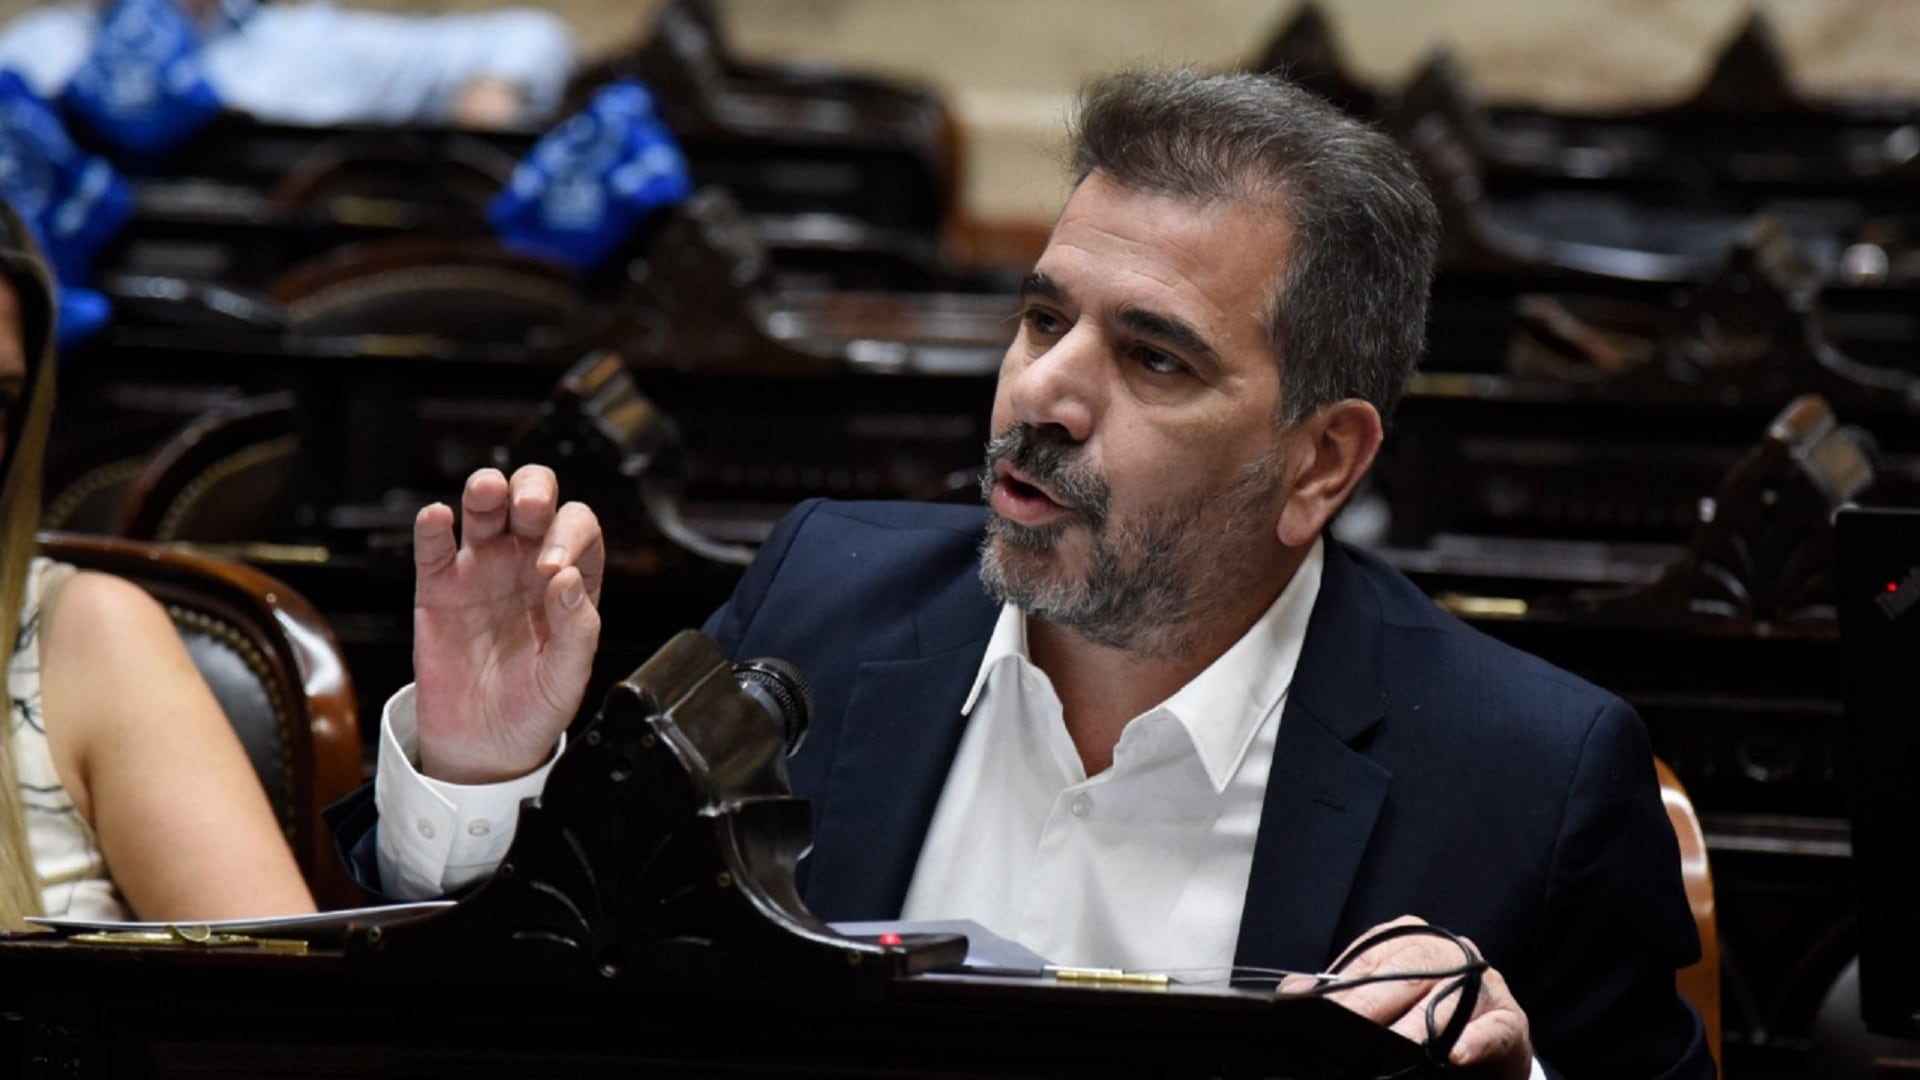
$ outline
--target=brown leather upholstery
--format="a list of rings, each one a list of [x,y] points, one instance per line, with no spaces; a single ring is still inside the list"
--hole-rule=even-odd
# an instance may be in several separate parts
[[[341,246],[286,270],[270,284],[270,293],[284,306],[294,330],[304,334],[349,334],[432,335],[452,341],[489,343],[519,341],[534,327],[559,327],[575,317],[587,303],[573,272],[557,263],[511,252],[489,241],[401,236]]]
[[[141,540],[217,542],[277,539],[297,447],[292,396],[275,394],[223,404],[194,420],[155,451],[123,489],[110,531],[115,535]]]
[[[106,533],[114,531],[117,509],[123,503],[128,486],[149,463],[145,457],[114,459],[92,467],[61,486],[47,499],[41,520],[41,528],[84,533]]]
[[[318,902],[324,907],[350,906],[360,895],[346,877],[321,816],[322,807],[359,786],[362,776],[357,706],[338,645],[316,610],[303,598],[269,576],[242,564],[185,551],[119,539],[43,533],[39,543],[44,554],[82,568],[112,573],[141,585],[167,609],[192,657],[236,728]]]
[[[416,228],[436,223],[429,214],[435,208],[463,210],[462,218],[477,228],[484,220],[487,203],[505,187],[516,164],[514,154],[481,138],[458,134],[432,138],[418,131],[388,130],[375,132],[342,134],[309,149],[274,185],[269,196],[275,208],[291,217],[324,212],[335,221],[400,228]]]
[[[1709,867],[1704,832],[1686,790],[1666,763],[1657,759],[1655,763],[1664,804],[1679,841],[1683,880],[1703,951],[1699,961],[1677,973],[1679,989],[1700,1015],[1714,1061],[1722,1062],[1720,1002],[1720,963],[1713,881]]]

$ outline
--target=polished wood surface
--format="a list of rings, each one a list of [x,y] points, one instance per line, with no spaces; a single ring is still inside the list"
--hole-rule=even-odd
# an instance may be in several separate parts
[[[1137,990],[941,975],[892,979],[858,995],[824,988],[814,979],[774,978],[748,967],[724,990],[689,990],[669,983],[628,987],[436,977],[431,971],[379,976],[364,975],[336,949],[284,956],[241,949],[133,948],[0,938],[0,1075],[23,1080],[102,1076],[210,1080],[244,1077],[355,1078],[600,1078],[642,1075],[738,1077],[1104,1077],[1333,1078],[1426,1075],[1418,1048],[1323,999],[1193,987]]]

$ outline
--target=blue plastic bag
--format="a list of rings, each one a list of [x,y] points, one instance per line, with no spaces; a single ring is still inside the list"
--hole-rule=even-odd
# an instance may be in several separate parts
[[[136,161],[158,160],[196,134],[221,111],[221,103],[207,76],[200,37],[191,20],[169,0],[119,0],[104,14],[91,51],[62,94],[62,103],[71,116]]]
[[[104,294],[92,289],[59,285],[58,289],[55,346],[57,351],[63,351],[73,345],[90,337],[110,320],[112,313],[111,303]]]
[[[95,331],[110,314],[104,297],[84,289],[96,254],[122,229],[132,212],[132,193],[109,163],[74,146],[55,112],[12,71],[0,71],[0,192],[29,227],[55,275],[60,293],[59,342],[65,345]]]
[[[589,271],[600,266],[655,210],[684,201],[693,189],[685,157],[671,134],[655,113],[651,97],[638,80],[624,79],[600,89],[584,110],[566,119],[542,137],[516,169],[507,188],[489,206],[489,218],[499,238],[508,248],[562,261]]]

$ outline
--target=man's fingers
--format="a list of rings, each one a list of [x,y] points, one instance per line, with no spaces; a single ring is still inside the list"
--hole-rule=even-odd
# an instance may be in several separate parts
[[[558,498],[558,483],[554,472],[546,466],[526,465],[516,470],[511,479],[509,527],[513,535],[530,540],[545,537],[554,521]]]
[[[1463,1031],[1450,1056],[1450,1061],[1458,1066],[1491,1065],[1494,1075],[1520,1077],[1531,1075],[1532,1052],[1529,1021],[1513,996],[1504,978],[1498,970],[1490,968],[1483,974],[1483,983],[1474,1017]]]
[[[577,567],[569,566],[562,569],[547,582],[544,603],[548,635],[544,672],[547,697],[570,718],[577,711],[590,676],[600,628],[600,618],[594,601],[588,594],[586,583]]]
[[[577,567],[583,578],[586,598],[598,604],[604,576],[605,554],[602,532],[594,512],[583,503],[569,502],[560,508],[541,543],[542,550],[537,563],[542,570],[551,573],[567,566]]]
[[[1435,974],[1456,970],[1483,955],[1469,939],[1452,940],[1420,934],[1402,934],[1356,950],[1353,946],[1335,964],[1344,980],[1379,976],[1382,981],[1343,988],[1336,982],[1323,991],[1333,1000],[1413,1041],[1424,1043],[1445,1030],[1465,999],[1457,977]],[[1499,971],[1487,967],[1481,974],[1481,988],[1473,1003],[1472,1015],[1450,1053],[1452,1064],[1487,1068],[1487,1075],[1518,1080],[1529,1075],[1533,1063],[1528,1022]],[[1355,944],[1360,945],[1397,926],[1424,925],[1424,920],[1404,917],[1374,927]],[[1281,992],[1298,992],[1309,987],[1292,984],[1293,976],[1281,983]]]
[[[1418,938],[1404,937],[1390,939],[1355,953],[1356,946],[1396,927],[1426,925],[1426,921],[1416,916],[1404,915],[1372,927],[1347,947],[1335,961],[1333,967],[1348,975],[1356,976],[1369,973],[1377,964],[1380,957],[1391,954]]]
[[[1355,1012],[1417,1041],[1425,1038],[1425,1023],[1422,1003],[1433,985],[1425,980],[1400,980],[1396,979],[1342,989],[1336,984],[1328,989],[1327,996]]]
[[[461,503],[462,512],[461,531],[462,542],[468,549],[491,540],[502,533],[507,526],[509,488],[505,476],[496,469],[489,468],[476,471],[469,476],[463,491]]]
[[[1524,1016],[1511,1011],[1501,1010],[1478,1017],[1468,1024],[1449,1056],[1449,1062],[1456,1066],[1465,1067],[1496,1063],[1503,1071],[1497,1075],[1529,1075],[1532,1052]]]
[[[421,509],[416,516],[413,532],[414,554],[417,576],[423,577],[438,573],[451,565],[457,552],[457,543],[453,531],[454,513],[445,503],[435,503]]]
[[[1321,981],[1316,974],[1296,973],[1285,974],[1275,988],[1276,994],[1282,995],[1307,993],[1319,985]]]
[[[587,589],[579,568],[569,566],[561,570],[547,583],[545,596],[547,621],[555,641],[565,638],[574,644],[580,644],[583,637],[597,634],[599,622],[597,608]],[[590,648],[595,643],[589,637],[584,643]]]
[[[1443,991],[1454,979],[1435,980],[1411,978],[1364,985],[1347,990],[1334,989],[1327,996],[1355,1012],[1414,1042],[1425,1043],[1446,1029],[1461,1001],[1461,990]]]
[[[1389,936],[1372,944],[1367,943],[1398,928],[1425,926],[1425,920],[1406,915],[1368,930],[1335,964],[1342,979],[1360,980],[1372,977],[1382,980],[1342,989],[1337,983],[1328,989],[1328,997],[1414,1041],[1424,1041],[1432,1034],[1444,1029],[1460,1003],[1458,990],[1439,998],[1439,993],[1453,979],[1432,974],[1458,969],[1466,959],[1459,945],[1440,937],[1417,933]]]

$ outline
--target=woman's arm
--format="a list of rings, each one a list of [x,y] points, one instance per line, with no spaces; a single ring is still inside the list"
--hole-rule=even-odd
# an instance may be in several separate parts
[[[109,575],[82,571],[61,588],[45,618],[42,642],[43,713],[55,767],[80,813],[91,824],[120,893],[140,918],[149,920],[210,919],[289,914],[313,911],[313,901],[243,748],[159,604],[135,584]]]

